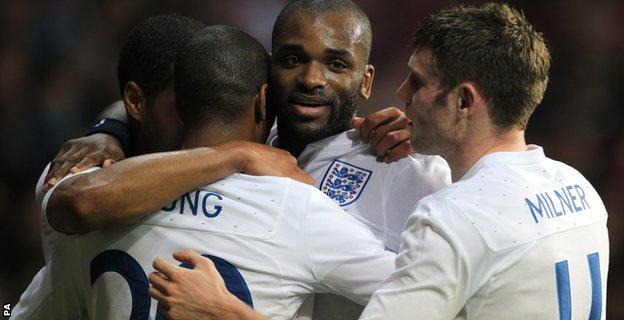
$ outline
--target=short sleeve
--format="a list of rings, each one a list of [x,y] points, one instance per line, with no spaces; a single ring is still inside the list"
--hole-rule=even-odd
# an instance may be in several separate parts
[[[93,172],[97,170],[101,169],[101,167],[94,167],[87,169],[78,173],[73,174],[71,173],[64,177],[49,190],[43,195],[40,206],[42,223],[49,225],[47,219],[47,205],[52,195],[56,189],[60,185],[69,179],[76,176]],[[47,175],[47,169],[43,176]]]
[[[42,190],[43,185],[45,178],[47,175],[49,171],[51,164],[52,163],[48,163],[46,167],[44,169],[38,180],[35,190],[35,198],[37,206],[38,209],[41,210],[41,207],[45,194]]]

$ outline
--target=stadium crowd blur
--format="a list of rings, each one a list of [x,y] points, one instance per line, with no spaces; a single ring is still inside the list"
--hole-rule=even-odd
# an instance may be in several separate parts
[[[119,48],[132,26],[149,16],[162,13],[180,13],[210,24],[227,24],[237,26],[259,39],[269,49],[271,26],[286,0],[147,1],[58,1],[25,0],[0,2],[0,156],[0,304],[15,303],[43,262],[38,214],[34,199],[34,185],[45,164],[52,159],[64,141],[81,135],[101,109],[120,97],[115,75]],[[543,145],[548,156],[572,165],[583,173],[599,191],[608,208],[611,245],[611,259],[608,294],[608,318],[624,319],[624,305],[617,302],[624,297],[624,109],[624,96],[624,2],[579,0],[535,1],[526,0],[509,2],[523,11],[536,28],[545,34],[553,57],[550,81],[544,100],[531,119],[527,132],[527,142]],[[422,17],[457,2],[430,0],[355,0],[369,16],[373,27],[373,49],[371,59],[377,70],[372,99],[360,104],[360,115],[366,115],[383,107],[401,105],[393,94],[406,75],[406,63],[410,53],[410,36]]]

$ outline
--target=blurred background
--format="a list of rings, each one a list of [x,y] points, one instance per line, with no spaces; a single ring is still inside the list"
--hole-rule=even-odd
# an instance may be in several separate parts
[[[38,214],[34,200],[34,186],[46,163],[52,159],[64,141],[81,135],[103,108],[119,98],[116,76],[118,53],[126,35],[133,26],[149,16],[165,13],[180,13],[209,24],[227,24],[237,26],[260,40],[268,50],[273,22],[286,0],[148,1],[49,1],[33,0],[11,1],[1,0],[0,6],[0,138],[0,211],[0,304],[17,303],[20,295],[43,264]],[[527,130],[528,142],[543,145],[548,156],[572,165],[584,174],[598,190],[608,208],[611,245],[611,256],[608,292],[608,318],[624,319],[624,304],[616,302],[624,296],[623,246],[624,212],[624,101],[624,1],[586,1],[576,0],[534,1],[526,0],[508,2],[523,11],[530,21],[548,40],[553,59],[549,87],[543,102],[534,113]],[[377,68],[372,99],[360,104],[360,115],[366,115],[383,107],[401,105],[393,94],[406,75],[406,63],[410,53],[410,35],[425,16],[457,2],[434,0],[425,1],[415,0],[355,0],[369,16],[373,27],[373,47],[371,61]]]

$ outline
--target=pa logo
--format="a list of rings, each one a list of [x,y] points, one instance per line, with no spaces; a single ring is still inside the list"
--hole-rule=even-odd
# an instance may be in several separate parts
[[[11,305],[10,303],[8,304],[4,304],[3,307],[3,316],[6,317],[10,317],[11,315]]]
[[[372,171],[352,165],[348,163],[338,160],[334,160],[329,167],[325,174],[320,186],[320,190],[334,200],[341,206],[346,206],[356,201],[363,191],[372,174]]]

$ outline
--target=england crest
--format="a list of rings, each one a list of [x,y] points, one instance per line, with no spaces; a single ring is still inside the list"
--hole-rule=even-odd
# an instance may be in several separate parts
[[[341,206],[346,206],[356,201],[363,191],[372,174],[370,170],[364,169],[339,160],[333,160],[324,177],[320,186],[320,190],[334,200]]]

